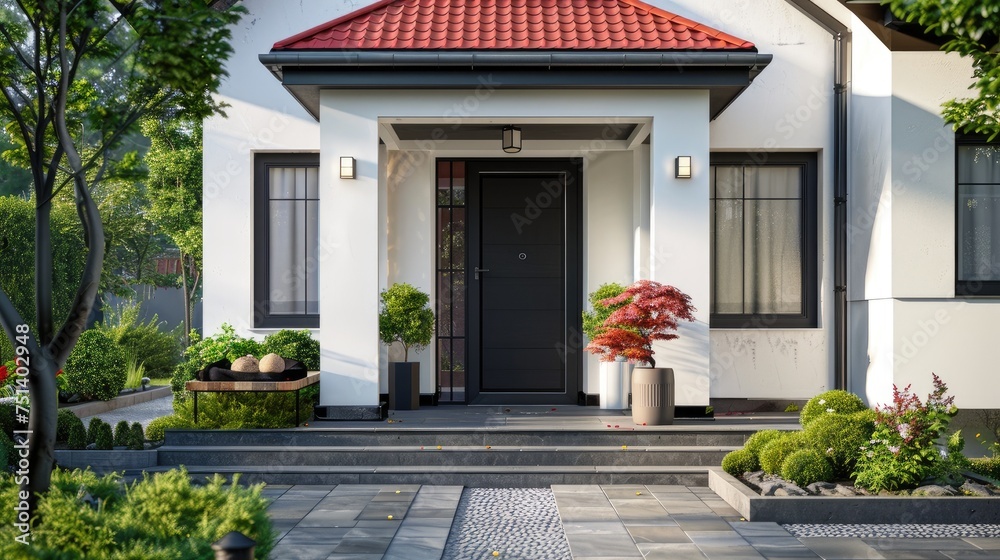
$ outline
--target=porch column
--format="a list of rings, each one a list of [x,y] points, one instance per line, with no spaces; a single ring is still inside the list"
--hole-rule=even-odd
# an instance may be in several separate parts
[[[650,214],[649,279],[676,287],[690,296],[696,309],[696,322],[680,324],[679,339],[653,345],[657,366],[674,368],[677,389],[676,405],[707,406],[709,402],[709,299],[710,289],[709,138],[709,97],[706,91],[679,92],[672,92],[653,118],[650,152]],[[677,156],[692,156],[692,177],[688,179],[675,179],[675,160]]]
[[[339,111],[334,92],[322,92],[320,119],[321,166],[320,171],[320,334],[321,362],[320,405],[374,406],[379,402],[379,343],[377,318],[380,281],[379,270],[379,255],[384,254],[385,237],[378,234],[385,224],[380,220],[379,195],[381,186],[379,179],[379,143],[376,117]],[[356,163],[356,178],[340,179],[340,156],[354,156]]]

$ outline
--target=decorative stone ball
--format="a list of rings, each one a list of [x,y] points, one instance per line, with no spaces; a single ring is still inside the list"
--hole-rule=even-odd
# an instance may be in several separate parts
[[[274,353],[270,353],[261,358],[259,364],[259,371],[262,373],[280,373],[284,371],[285,367],[283,358]]]
[[[232,371],[247,373],[259,372],[259,367],[257,359],[250,355],[237,358],[233,363],[231,367]]]

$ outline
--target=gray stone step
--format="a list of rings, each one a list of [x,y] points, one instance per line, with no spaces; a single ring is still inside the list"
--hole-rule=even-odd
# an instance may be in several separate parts
[[[313,428],[286,430],[167,430],[165,444],[169,446],[253,446],[257,447],[280,446],[423,446],[427,447],[446,446],[615,446],[742,446],[746,438],[760,428],[694,425],[658,427],[654,430],[640,430],[608,428],[604,430],[554,430],[494,428],[453,428],[425,429],[379,424],[379,428],[347,428],[343,429]]]
[[[625,466],[718,466],[726,453],[739,447],[735,446],[499,446],[425,446],[307,446],[294,445],[274,446],[192,446],[164,445],[158,449],[158,464],[163,466],[193,464],[211,466],[294,466],[343,466],[376,465],[388,467],[406,466]]]
[[[458,466],[445,467],[425,466],[410,467],[400,466],[230,466],[188,465],[188,473],[195,479],[202,479],[216,473],[229,477],[239,472],[241,483],[296,484],[396,484],[461,485],[469,487],[547,487],[554,484],[669,484],[691,486],[707,486],[709,467],[689,466]],[[162,466],[145,470],[151,472],[168,470],[174,467]]]

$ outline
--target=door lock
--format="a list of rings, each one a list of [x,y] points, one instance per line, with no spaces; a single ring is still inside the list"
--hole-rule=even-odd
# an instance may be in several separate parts
[[[483,269],[478,267],[474,267],[474,279],[479,280],[479,274],[482,272],[488,272],[491,270],[487,269]]]

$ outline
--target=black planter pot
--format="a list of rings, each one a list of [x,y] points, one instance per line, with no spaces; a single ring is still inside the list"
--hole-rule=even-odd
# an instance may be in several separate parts
[[[388,364],[389,404],[389,410],[419,410],[419,362],[391,362]]]

